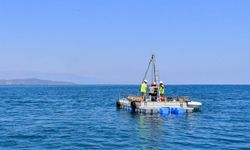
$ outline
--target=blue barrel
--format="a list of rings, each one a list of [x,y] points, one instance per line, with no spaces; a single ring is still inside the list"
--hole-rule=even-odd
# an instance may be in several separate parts
[[[161,109],[160,107],[159,113],[160,111],[160,115],[166,115],[170,114],[170,108],[168,107],[162,107]]]
[[[127,110],[131,112],[132,110],[132,109],[129,105]]]
[[[178,108],[178,110],[177,115],[181,115],[185,113],[185,112],[184,108],[180,108],[182,107]]]
[[[171,114],[181,115],[185,113],[185,112],[184,108],[180,107],[171,107],[170,110]]]
[[[171,114],[176,114],[177,110],[175,107],[171,107],[170,110]]]

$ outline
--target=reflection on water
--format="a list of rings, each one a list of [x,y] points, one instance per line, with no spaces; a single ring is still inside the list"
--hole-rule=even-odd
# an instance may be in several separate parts
[[[138,122],[138,125],[136,133],[138,137],[139,141],[139,148],[142,149],[150,149],[154,148],[154,145],[158,145],[162,144],[163,140],[163,120],[157,115],[143,115],[137,114],[139,115],[135,115]]]
[[[169,115],[165,116],[157,115],[148,115],[135,113],[131,113],[127,112],[129,116],[133,118],[136,125],[135,127],[136,127],[134,134],[134,139],[136,140],[137,144],[137,148],[145,150],[150,149],[161,149],[170,148],[173,146],[169,146],[165,143],[173,142],[177,144],[180,144],[184,146],[187,145],[182,141],[188,138],[184,137],[185,136],[192,133],[195,126],[196,122],[200,116],[195,114],[175,115]]]

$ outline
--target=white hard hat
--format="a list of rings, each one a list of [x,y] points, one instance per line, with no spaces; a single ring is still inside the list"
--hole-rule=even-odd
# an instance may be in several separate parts
[[[147,80],[144,80],[145,83],[147,83]]]
[[[163,84],[163,81],[160,81],[160,84]]]

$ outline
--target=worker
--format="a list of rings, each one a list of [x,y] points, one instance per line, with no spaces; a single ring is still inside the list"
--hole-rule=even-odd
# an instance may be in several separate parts
[[[164,96],[165,90],[164,84],[163,81],[160,81],[159,88],[160,95],[160,99],[161,101],[165,101],[166,100]]]
[[[150,85],[149,90],[150,100],[153,101],[157,101],[157,95],[158,91],[157,93],[158,89],[156,85],[156,82],[152,82],[151,87]]]
[[[147,80],[144,80],[141,85],[141,90],[140,90],[143,97],[143,101],[147,100],[146,99],[147,87]]]

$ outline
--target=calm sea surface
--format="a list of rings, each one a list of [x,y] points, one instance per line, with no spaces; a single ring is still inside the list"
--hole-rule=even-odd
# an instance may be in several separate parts
[[[74,150],[87,149],[126,149],[130,150],[135,149],[149,150],[154,149],[224,149],[250,149],[250,86],[211,85],[181,86],[167,86],[167,95],[186,95],[203,103],[201,112],[180,116],[173,115],[162,117],[158,115],[153,115],[133,114],[123,110],[116,110],[115,103],[119,97],[138,93],[138,86],[120,86],[116,85],[114,86],[0,86],[0,149],[16,149],[20,150],[33,149],[37,150],[42,149],[70,149]]]

